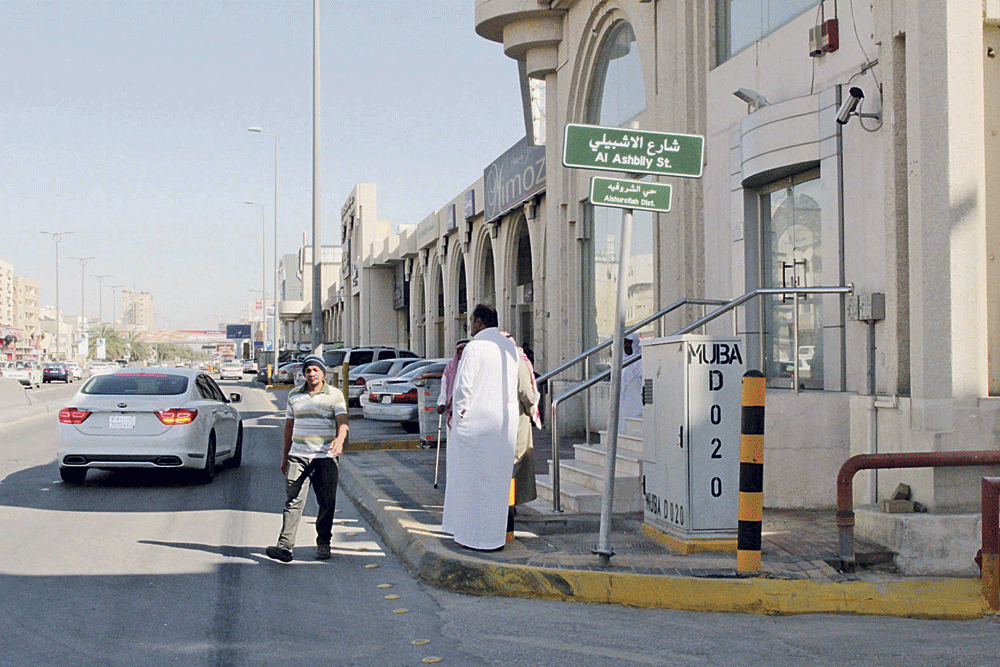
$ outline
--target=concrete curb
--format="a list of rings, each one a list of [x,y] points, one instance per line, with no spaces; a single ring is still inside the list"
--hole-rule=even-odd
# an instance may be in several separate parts
[[[50,406],[43,404],[35,404],[33,405],[10,408],[0,409],[0,427],[13,425],[29,421],[52,412],[57,412],[59,408],[50,408]]]
[[[461,556],[442,548],[438,537],[428,534],[427,526],[408,519],[354,463],[346,456],[341,458],[340,486],[414,577],[435,586],[473,595],[522,597],[695,611],[733,612],[781,615],[816,613],[845,613],[917,618],[961,620],[979,618],[991,612],[980,590],[980,580],[973,578],[919,578],[907,581],[823,583],[760,577],[721,579],[530,567],[516,564],[502,564],[476,557],[473,552]]]

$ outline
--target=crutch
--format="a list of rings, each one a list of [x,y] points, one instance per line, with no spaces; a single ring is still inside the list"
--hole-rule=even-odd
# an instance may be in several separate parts
[[[443,413],[439,413],[437,432],[436,453],[435,468],[435,472],[433,488],[438,489],[438,473],[440,454],[440,444],[441,432]]]

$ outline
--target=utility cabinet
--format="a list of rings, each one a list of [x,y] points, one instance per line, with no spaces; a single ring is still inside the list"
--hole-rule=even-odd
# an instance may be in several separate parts
[[[738,519],[742,379],[745,365],[744,345],[740,338],[687,335],[656,339],[643,343],[644,454],[642,488],[644,503],[644,534],[684,553],[695,551],[735,551]]]

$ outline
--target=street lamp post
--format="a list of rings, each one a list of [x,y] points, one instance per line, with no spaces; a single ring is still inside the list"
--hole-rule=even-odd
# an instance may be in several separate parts
[[[59,312],[60,308],[59,299],[59,258],[58,245],[63,236],[73,233],[72,231],[59,232],[53,233],[51,232],[41,231],[42,234],[50,235],[55,244],[56,274],[55,273],[56,283],[56,301],[55,324],[55,336],[56,342],[55,361],[59,361],[60,349],[59,341],[60,333],[60,316]]]
[[[94,257],[71,257],[70,259],[80,260],[81,269],[81,331],[86,331],[85,302],[85,269],[87,261],[96,258]]]
[[[274,269],[273,302],[273,353],[272,380],[277,370],[280,342],[278,323],[279,318],[278,311],[278,253],[277,236],[278,220],[277,216],[278,204],[278,136],[274,133],[259,127],[250,127],[248,131],[269,134],[274,138],[274,205],[273,209],[274,221]]]
[[[92,273],[91,277],[95,277],[99,283],[99,324],[98,329],[99,335],[103,324],[103,293],[102,288],[104,279],[111,276],[109,274],[93,275]]]
[[[123,285],[113,285],[109,287],[112,289],[112,315],[111,328],[113,332],[116,322],[116,297],[117,299],[116,290],[125,286]]]
[[[261,207],[262,222],[262,295],[261,304],[262,302],[261,316],[262,328],[264,332],[263,336],[266,340],[266,241],[265,218],[265,206],[252,201],[245,201],[245,204],[259,206]]]

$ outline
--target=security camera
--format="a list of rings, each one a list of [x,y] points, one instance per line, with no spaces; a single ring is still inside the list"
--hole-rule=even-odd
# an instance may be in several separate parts
[[[864,96],[864,91],[858,87],[851,87],[849,90],[849,96],[842,104],[837,115],[837,122],[842,125],[847,124],[851,115],[855,113]]]

